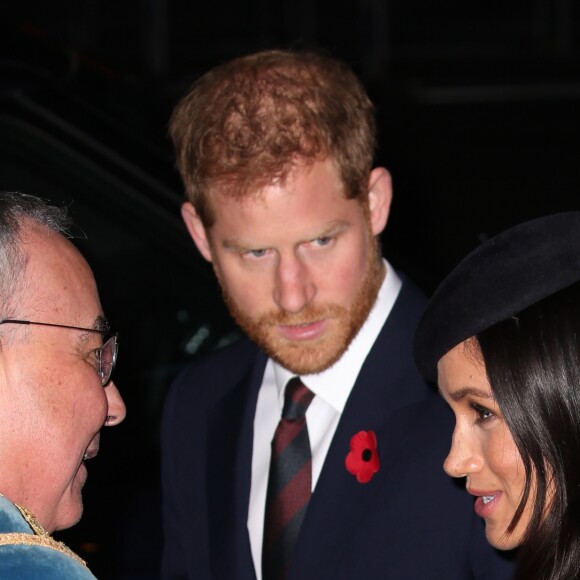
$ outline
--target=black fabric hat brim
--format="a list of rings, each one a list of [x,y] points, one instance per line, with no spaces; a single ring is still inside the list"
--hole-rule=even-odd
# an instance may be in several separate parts
[[[537,219],[515,226],[481,244],[458,264],[435,291],[416,329],[414,340],[414,357],[419,370],[428,381],[437,382],[437,361],[456,345],[499,322],[513,316],[542,299],[580,280],[580,212],[565,212]]]

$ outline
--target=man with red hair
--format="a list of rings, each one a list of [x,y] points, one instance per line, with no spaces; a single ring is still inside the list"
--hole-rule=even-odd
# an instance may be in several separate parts
[[[443,473],[442,463],[452,429],[451,418],[436,394],[418,375],[411,356],[412,333],[425,303],[422,294],[381,256],[378,238],[389,218],[392,189],[388,170],[373,166],[376,132],[373,106],[357,78],[344,63],[313,52],[267,51],[230,61],[201,77],[173,111],[171,133],[188,200],[181,211],[190,234],[202,256],[211,262],[230,311],[247,337],[196,362],[174,383],[165,406],[163,430],[163,476],[165,539],[163,578],[308,579],[508,579],[510,566],[486,545],[482,528],[463,492]]]

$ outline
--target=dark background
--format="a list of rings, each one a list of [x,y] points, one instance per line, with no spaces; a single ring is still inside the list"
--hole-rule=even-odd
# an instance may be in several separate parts
[[[376,162],[389,168],[394,178],[395,198],[383,243],[386,256],[430,292],[456,261],[482,239],[518,222],[548,213],[579,208],[580,176],[580,4],[572,0],[334,0],[215,0],[205,3],[180,0],[72,0],[57,2],[23,0],[3,3],[0,27],[0,189],[20,190],[66,204],[78,225],[76,242],[94,267],[106,312],[120,333],[121,351],[116,381],[129,409],[123,425],[104,432],[100,455],[89,464],[85,515],[79,526],[58,535],[80,553],[100,579],[157,578],[161,542],[158,429],[160,411],[168,383],[189,359],[235,338],[236,330],[225,311],[210,269],[195,252],[178,215],[182,189],[166,134],[166,123],[173,105],[197,76],[226,59],[266,47],[319,47],[349,62],[365,83],[378,109],[381,143]]]

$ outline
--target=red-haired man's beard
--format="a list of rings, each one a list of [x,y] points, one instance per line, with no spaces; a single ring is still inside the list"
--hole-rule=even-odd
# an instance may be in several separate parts
[[[299,375],[318,373],[327,369],[340,359],[366,320],[374,304],[385,273],[383,262],[380,258],[375,239],[371,242],[373,250],[369,248],[366,272],[351,304],[347,306],[336,304],[310,304],[298,313],[290,313],[279,310],[265,313],[259,316],[250,316],[239,307],[228,293],[223,289],[224,299],[233,317],[241,328],[266,354],[288,370]],[[325,321],[325,332],[318,338],[303,340],[290,340],[279,331],[280,326],[294,326],[310,324],[321,320]]]

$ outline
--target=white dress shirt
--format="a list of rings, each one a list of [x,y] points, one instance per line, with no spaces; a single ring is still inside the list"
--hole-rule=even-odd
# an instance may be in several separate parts
[[[312,454],[312,490],[315,487],[343,410],[362,366],[389,314],[401,288],[401,280],[385,260],[387,274],[379,290],[376,301],[367,319],[341,358],[330,368],[318,374],[300,376],[303,383],[316,395],[307,410],[306,417]],[[281,416],[284,400],[284,389],[288,380],[296,375],[269,359],[267,363],[257,402],[254,424],[251,489],[249,501],[248,526],[252,553],[257,579],[261,580],[261,562],[265,505],[268,481],[272,439]]]

